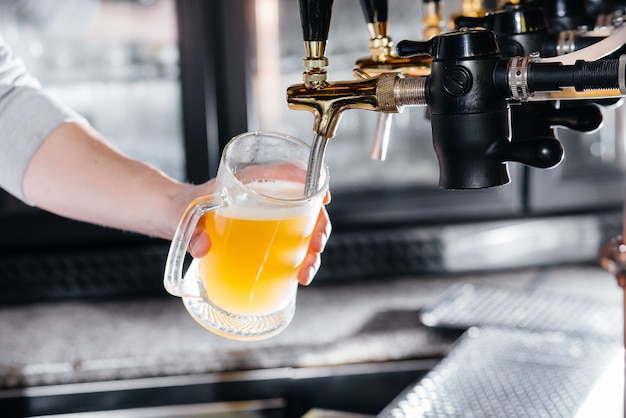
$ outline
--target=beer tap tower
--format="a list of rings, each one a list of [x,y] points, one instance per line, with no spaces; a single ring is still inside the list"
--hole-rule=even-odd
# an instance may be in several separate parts
[[[343,112],[349,109],[365,109],[387,114],[399,113],[407,106],[429,106],[433,143],[440,169],[439,187],[447,189],[473,189],[499,186],[509,182],[507,162],[517,162],[540,168],[550,168],[559,164],[563,156],[563,147],[551,132],[550,124],[562,124],[582,131],[595,129],[601,123],[601,116],[591,101],[555,108],[553,100],[606,99],[626,96],[626,55],[619,55],[626,41],[626,29],[623,25],[607,38],[582,49],[569,55],[545,58],[536,53],[552,35],[533,9],[507,9],[513,18],[495,13],[480,17],[479,27],[467,28],[478,23],[465,20],[458,29],[421,41],[401,41],[394,56],[386,30],[386,1],[362,1],[370,32],[370,58],[356,62],[358,80],[328,82],[326,50],[333,0],[299,0],[305,48],[303,83],[290,86],[286,91],[289,108],[312,112],[315,116],[313,129],[315,134],[308,176],[313,179],[323,160],[327,140],[333,137]],[[601,249],[601,265],[615,275],[626,299],[626,245],[620,235]],[[576,37],[559,29],[554,48],[576,50],[570,46]],[[520,20],[536,22],[537,33],[514,33],[517,27],[510,24]],[[540,115],[543,122],[536,127],[524,130],[518,126],[530,115]],[[500,30],[503,39],[515,40],[502,51],[496,37],[494,30]],[[416,62],[421,73],[413,74],[401,69],[412,68]],[[521,36],[534,45],[518,42]],[[392,63],[412,63],[403,67]],[[385,152],[374,153],[381,159]],[[383,128],[383,143],[387,142]],[[512,44],[522,48],[511,49]]]
[[[450,189],[472,189],[498,186],[509,182],[507,162],[513,161],[541,168],[553,167],[561,161],[563,153],[562,145],[553,137],[539,136],[512,141],[509,130],[511,104],[531,102],[535,93],[559,91],[569,87],[577,92],[610,90],[621,96],[626,94],[625,69],[626,57],[587,62],[580,60],[569,66],[557,61],[547,62],[536,56],[502,57],[493,31],[481,28],[464,28],[439,35],[427,41],[402,41],[397,45],[398,56],[407,58],[419,56],[431,58],[430,75],[406,77],[396,72],[385,72],[360,80],[331,82],[327,80],[326,66],[328,61],[324,54],[332,8],[331,0],[300,0],[306,54],[303,84],[292,85],[286,90],[289,108],[310,111],[315,115],[314,132],[322,146],[314,147],[317,163],[322,159],[326,140],[333,137],[343,112],[349,109],[364,109],[387,113],[398,113],[408,106],[429,106],[434,146],[440,166],[440,187]]]
[[[418,76],[427,76],[430,72],[431,57],[425,56],[418,56],[409,58],[399,57],[393,49],[393,43],[391,38],[388,34],[388,0],[361,0],[361,5],[365,16],[368,32],[370,36],[369,44],[370,56],[358,59],[353,72],[356,78],[364,80],[376,75],[387,73],[398,73],[405,77]],[[390,131],[393,113],[387,112],[380,112],[374,135],[374,142],[371,154],[371,158],[375,160],[385,160],[390,137]],[[424,35],[430,37],[440,34],[442,22],[441,10],[438,2],[425,2],[425,11],[423,20],[428,20],[428,25]]]

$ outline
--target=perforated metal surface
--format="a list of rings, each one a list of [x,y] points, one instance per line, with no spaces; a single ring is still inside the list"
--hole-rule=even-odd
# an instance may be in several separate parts
[[[496,286],[468,284],[459,283],[451,287],[434,303],[421,312],[421,320],[426,326],[449,328],[463,330],[473,326],[498,326],[543,331],[561,331],[574,334],[593,335],[621,338],[622,328],[622,305],[602,303],[576,297],[542,291],[535,291]]]
[[[128,248],[121,247],[102,250],[91,249],[27,254],[11,256],[0,257],[0,305],[33,302],[83,298],[116,297],[164,294],[162,279],[167,249],[164,245],[158,244]]]
[[[574,336],[559,332],[535,332],[518,329],[492,328],[472,328],[466,332],[446,358],[417,383],[406,390],[378,415],[379,418],[419,417],[423,418],[436,417],[573,417],[591,391],[594,383],[608,366],[612,358],[620,353],[621,347],[618,342]]]

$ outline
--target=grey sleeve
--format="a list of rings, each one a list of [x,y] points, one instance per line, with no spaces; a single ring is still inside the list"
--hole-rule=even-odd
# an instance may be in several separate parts
[[[80,116],[68,108],[57,102],[40,90],[39,82],[27,72],[23,64],[12,52],[0,36],[0,187],[4,189],[21,200],[25,201],[22,188],[23,176],[32,157],[46,137],[57,127],[65,122],[77,120],[85,121]]]

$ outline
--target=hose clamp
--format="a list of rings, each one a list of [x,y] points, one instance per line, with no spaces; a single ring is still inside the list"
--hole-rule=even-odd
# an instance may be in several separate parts
[[[516,56],[510,59],[509,64],[507,80],[513,99],[524,102],[528,101],[531,95],[530,94],[528,86],[528,64],[535,59],[531,56],[522,57]]]

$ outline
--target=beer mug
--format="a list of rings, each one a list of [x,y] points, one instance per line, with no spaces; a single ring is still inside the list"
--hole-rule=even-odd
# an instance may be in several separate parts
[[[286,328],[294,317],[298,284],[297,275],[306,254],[328,184],[328,168],[323,168],[317,191],[309,197],[303,194],[310,147],[305,143],[286,135],[268,132],[248,132],[235,137],[225,146],[217,173],[214,194],[196,199],[190,204],[179,223],[170,247],[165,267],[164,286],[169,293],[182,298],[184,305],[190,314],[200,325],[221,336],[241,340],[260,340],[276,335]],[[206,229],[211,241],[210,251],[204,257],[192,260],[184,275],[183,271],[187,249],[193,233],[198,224]]]

